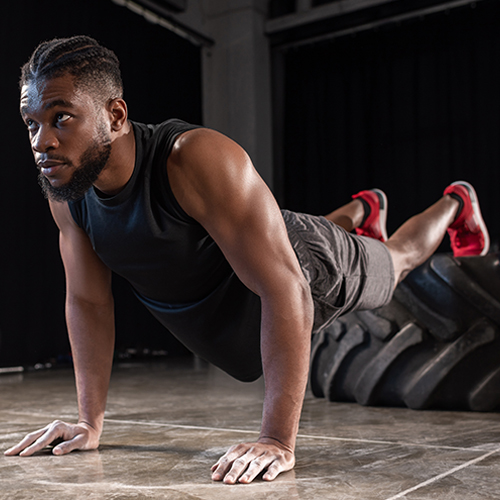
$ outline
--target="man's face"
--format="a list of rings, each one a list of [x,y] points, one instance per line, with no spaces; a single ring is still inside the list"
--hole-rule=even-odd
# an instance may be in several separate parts
[[[28,128],[31,146],[39,172],[39,181],[45,196],[56,201],[69,201],[79,199],[91,187],[107,164],[111,151],[111,139],[104,115],[104,110],[97,105],[90,94],[75,87],[71,75],[65,75],[51,79],[31,82],[23,87],[21,93],[21,114]]]

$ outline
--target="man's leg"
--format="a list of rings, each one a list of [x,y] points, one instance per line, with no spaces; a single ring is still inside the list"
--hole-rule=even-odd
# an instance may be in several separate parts
[[[405,222],[385,243],[391,254],[395,269],[396,285],[411,271],[430,257],[438,247],[447,231],[450,233],[451,245],[455,256],[480,255],[485,255],[489,247],[489,235],[483,220],[474,188],[469,184],[463,181],[459,181],[447,187],[442,198],[428,209]]]
[[[387,210],[387,200],[384,193],[378,189],[363,191],[353,196],[354,200],[325,216],[329,220],[349,231],[355,230],[359,234],[376,238],[384,242],[389,250],[393,260],[396,280],[396,285],[412,270],[427,260],[437,249],[448,229],[452,240],[452,246],[455,256],[484,255],[489,249],[489,236],[480,211],[476,193],[471,185],[463,181],[459,181],[447,187],[444,195],[440,200],[423,212],[406,221],[386,242],[385,226]]]
[[[424,262],[436,251],[443,239],[449,227],[455,219],[460,202],[446,194],[437,202],[423,212],[409,219],[391,236],[385,244],[389,250],[393,260],[396,280],[396,285],[405,278],[408,273]]]
[[[450,234],[454,256],[483,255],[487,253],[489,246],[489,236],[480,211],[476,193],[471,185],[463,181],[459,181],[447,187],[442,198],[426,210],[408,220],[387,240],[385,227],[387,211],[387,200],[384,193],[377,189],[362,191],[354,196],[352,201],[327,215],[326,218],[350,232],[354,230],[359,234],[372,237],[383,241],[389,249],[394,265],[396,285],[412,270],[427,260],[438,248],[447,230]]]
[[[387,198],[384,192],[378,189],[373,189],[360,192],[353,196],[353,200],[324,217],[333,222],[349,232],[356,230],[357,234],[374,238],[383,241],[387,240],[386,222],[387,212]]]
[[[355,199],[327,215],[324,217],[349,232],[360,226],[365,215],[365,209],[360,199]]]

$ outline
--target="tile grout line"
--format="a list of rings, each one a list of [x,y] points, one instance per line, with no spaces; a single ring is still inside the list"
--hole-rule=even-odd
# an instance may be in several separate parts
[[[496,453],[500,452],[500,448],[499,448],[467,462],[450,470],[421,483],[400,493],[396,495],[386,499],[387,500],[395,500],[403,497],[410,493],[429,485],[442,479],[454,473],[477,463],[483,460]]]
[[[454,446],[411,443],[400,441],[387,441],[356,438],[325,436],[298,434],[296,438],[317,439],[332,441],[376,444],[398,446],[417,447],[431,449],[444,449],[462,451],[476,451],[474,452],[484,451],[484,448],[474,447],[469,448]],[[180,428],[196,430],[219,431],[246,434],[259,434],[259,431],[228,428],[209,427],[180,424],[172,424],[161,422],[150,422],[131,420],[125,420],[104,418],[104,421],[119,424],[129,424],[149,426],[155,426],[175,428]],[[37,415],[41,417],[51,418],[51,416],[38,413]],[[0,438],[4,435],[0,433]],[[19,413],[17,412],[9,412],[12,413]]]
[[[457,447],[442,445],[431,445],[415,443],[409,443],[398,441],[391,441],[373,440],[357,438],[348,438],[325,436],[298,434],[296,438],[317,439],[335,441],[339,441],[388,445],[415,447],[421,447],[431,449],[445,449],[461,451],[484,451],[484,449]],[[179,424],[173,424],[158,422],[142,422],[130,420],[111,419],[105,418],[104,421],[107,422],[121,424],[128,424],[177,428],[199,430],[218,431],[240,433],[260,434],[260,431],[250,430],[246,430],[230,428],[225,428],[198,426]]]
[[[485,451],[482,449],[473,447],[467,448],[442,445],[435,445],[414,443],[410,443],[399,441],[388,441],[341,437],[325,436],[298,434],[296,438],[316,439],[345,442],[364,443],[401,446],[416,447],[431,449],[445,449],[461,451]],[[209,427],[179,424],[172,424],[160,422],[146,422],[142,421],[113,419],[105,418],[104,421],[107,422],[121,424],[129,424],[151,426],[155,426],[198,430],[219,431],[246,434],[259,434],[259,431],[228,428]],[[36,414],[39,416],[46,416],[42,414]],[[51,418],[49,415],[47,418]]]
[[[157,422],[141,422],[130,420],[111,419],[105,418],[104,422],[116,423],[121,424],[130,424],[151,426],[155,426],[187,429],[198,430],[221,431],[227,432],[244,433],[258,434],[261,432],[253,430],[233,429],[213,427],[198,426],[181,424],[173,424]]]
[[[432,449],[445,449],[461,451],[483,451],[482,449],[474,448],[469,448],[441,445],[436,445],[415,443],[411,443],[400,441],[390,441],[374,440],[358,438],[338,437],[298,434],[297,437],[304,438],[337,441],[341,441],[361,443],[392,445],[414,447],[422,447]]]

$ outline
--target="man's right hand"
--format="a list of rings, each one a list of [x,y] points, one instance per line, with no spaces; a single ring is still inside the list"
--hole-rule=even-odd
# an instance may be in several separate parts
[[[99,445],[99,441],[100,433],[88,424],[84,422],[76,424],[70,424],[57,420],[45,427],[29,434],[18,444],[4,452],[5,455],[10,456],[16,455],[23,456],[30,456],[48,446],[56,444],[51,452],[55,455],[63,455],[75,450],[89,450],[96,449]]]

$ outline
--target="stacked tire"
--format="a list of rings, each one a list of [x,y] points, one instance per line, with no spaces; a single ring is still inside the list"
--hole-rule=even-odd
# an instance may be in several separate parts
[[[310,382],[314,396],[327,398],[332,401],[354,401],[364,405],[405,406],[415,409],[433,409],[495,411],[500,409],[500,254],[495,253],[482,257],[455,258],[447,254],[437,254],[413,272],[397,287],[393,299],[388,305],[373,311],[360,311],[341,317],[329,327],[313,337],[312,345]]]

